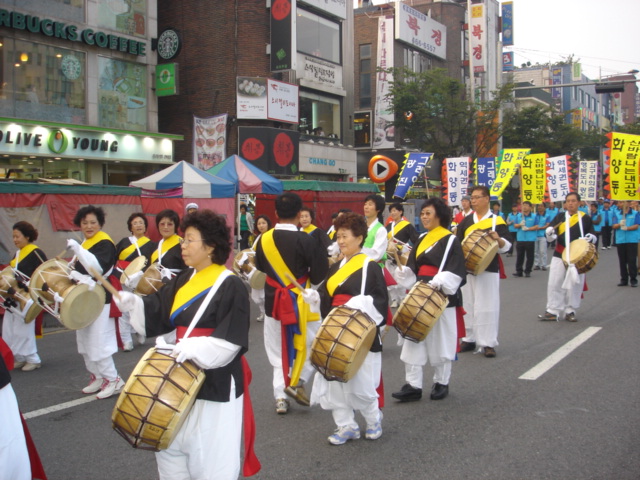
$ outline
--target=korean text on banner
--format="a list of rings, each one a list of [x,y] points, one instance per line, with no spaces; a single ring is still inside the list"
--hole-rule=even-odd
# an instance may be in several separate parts
[[[476,159],[475,164],[476,180],[477,185],[487,186],[490,190],[496,178],[496,157],[481,157]]]
[[[216,165],[226,158],[226,129],[228,114],[217,115],[217,116],[202,118],[194,116],[193,147],[193,165],[200,169],[206,170]]]
[[[390,84],[393,80],[393,75],[384,71],[377,72],[375,116],[373,144],[375,148],[395,148],[395,140],[393,124],[394,120],[394,114],[391,103],[391,99],[387,95],[391,92]],[[393,32],[394,24],[393,19],[380,17],[378,25],[378,41],[377,66],[380,70],[389,68],[394,65],[394,58],[393,54],[394,46],[394,41]]]
[[[426,165],[432,157],[434,153],[410,153],[405,156],[405,161],[401,170],[394,194],[394,197],[404,199],[408,192],[419,176]]]
[[[541,154],[531,154],[526,156],[523,160],[520,171],[521,173],[521,197],[523,201],[528,201],[535,205],[544,202],[544,197],[546,182],[546,160],[548,155],[544,153]]]
[[[485,72],[486,63],[487,41],[485,32],[486,28],[486,22],[484,4],[472,4],[470,11],[470,30],[469,34],[471,48],[470,52],[473,57],[472,61],[474,73]]]
[[[616,200],[640,200],[640,196],[638,191],[639,185],[640,136],[640,135],[625,134],[614,132],[607,135],[611,138],[610,147],[610,159],[609,174],[611,199]]]
[[[583,201],[596,201],[598,190],[598,160],[581,160],[579,164],[578,187],[578,193]]]
[[[461,205],[461,201],[462,197],[468,194],[469,177],[470,157],[459,157],[455,158],[446,158],[445,160],[447,180],[447,198],[449,206]]]
[[[504,149],[502,152],[499,164],[499,169],[496,176],[496,179],[490,190],[490,197],[501,198],[503,192],[516,173],[518,168],[522,163],[525,156],[529,154],[530,149]]]
[[[547,160],[547,180],[550,202],[560,202],[564,201],[567,194],[570,193],[568,163],[570,156],[566,155],[561,155],[563,156],[552,157]]]
[[[514,26],[513,19],[513,1],[503,1],[501,5],[502,13],[502,40],[503,46],[512,46],[514,43],[514,35],[513,30]]]

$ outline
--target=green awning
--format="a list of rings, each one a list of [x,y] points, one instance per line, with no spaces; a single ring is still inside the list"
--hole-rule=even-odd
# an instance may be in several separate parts
[[[108,195],[141,196],[141,189],[136,187],[103,185],[60,185],[24,182],[0,182],[0,193],[18,194],[19,193],[54,194],[79,194],[102,195]]]
[[[378,193],[380,192],[379,187],[375,184],[370,184],[350,182],[324,181],[312,180],[282,180],[284,191],[308,191],[349,192],[359,192]]]

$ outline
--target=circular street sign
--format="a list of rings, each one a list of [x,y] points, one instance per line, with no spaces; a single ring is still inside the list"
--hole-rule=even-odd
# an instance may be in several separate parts
[[[368,169],[369,177],[373,183],[383,183],[391,179],[398,171],[398,166],[396,162],[385,156],[381,155],[376,155],[370,159]]]

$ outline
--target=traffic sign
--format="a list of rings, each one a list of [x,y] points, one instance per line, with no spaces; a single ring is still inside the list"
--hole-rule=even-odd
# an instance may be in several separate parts
[[[385,156],[381,155],[376,155],[370,159],[368,169],[369,177],[373,183],[383,183],[391,179],[398,171],[398,166],[396,162]]]

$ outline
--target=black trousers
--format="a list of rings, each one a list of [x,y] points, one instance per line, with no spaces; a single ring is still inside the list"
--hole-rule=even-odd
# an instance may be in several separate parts
[[[638,243],[620,243],[616,245],[619,259],[620,277],[622,283],[627,283],[630,279],[631,283],[637,283],[637,267]]]
[[[603,226],[601,230],[601,235],[602,239],[603,247],[610,247],[611,245],[612,231],[612,227],[610,226]]]
[[[524,268],[524,273],[531,273],[534,261],[535,242],[525,241],[527,242],[518,241],[516,245],[517,256],[516,263],[516,273],[521,274],[523,273],[523,266],[525,257],[526,255],[526,264]]]
[[[241,233],[240,245],[240,249],[243,250],[250,248],[249,244],[249,240],[250,232],[247,230],[242,230]]]

